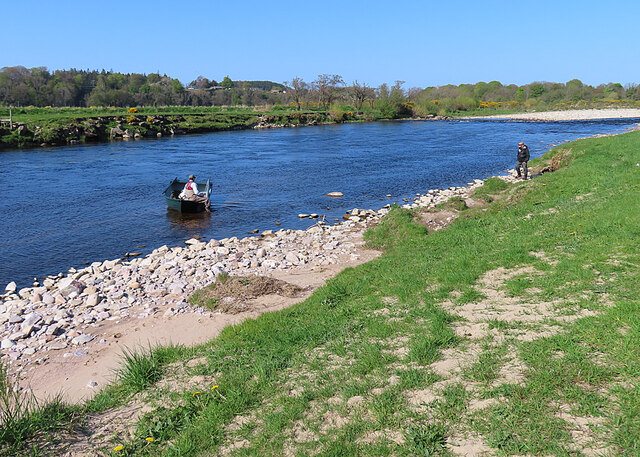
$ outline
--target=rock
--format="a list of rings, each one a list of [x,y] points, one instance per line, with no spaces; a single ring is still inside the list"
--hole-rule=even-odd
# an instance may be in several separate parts
[[[12,280],[5,288],[5,293],[9,294],[14,293],[17,289],[17,284],[13,281]]]
[[[91,341],[95,338],[95,335],[89,334],[82,334],[72,339],[72,344],[78,345],[85,344]]]
[[[180,296],[185,293],[184,292],[183,286],[176,284],[172,285],[171,285],[169,289],[169,293],[175,295]]]
[[[98,383],[96,382],[97,381],[89,380],[87,384],[87,387],[90,388],[94,388],[98,386]]]
[[[14,324],[23,322],[24,318],[22,316],[18,315],[12,315],[9,319],[9,321],[7,321],[11,324]]]
[[[68,344],[65,342],[56,342],[52,344],[49,347],[50,350],[59,350],[67,348]]]
[[[341,192],[330,192],[324,195],[331,197],[342,197],[345,195]]]
[[[264,258],[265,257],[267,252],[265,248],[259,248],[256,252],[256,257],[260,258]]]
[[[25,299],[31,296],[33,291],[33,289],[31,288],[24,288],[19,290],[18,294],[20,297],[21,298]]]
[[[300,218],[308,218],[309,216],[309,214],[305,214],[301,213],[302,214],[298,214],[297,217]]]
[[[98,305],[100,301],[100,296],[96,293],[90,294],[87,298],[85,305],[87,307],[94,307]]]
[[[16,343],[10,339],[4,339],[0,344],[0,349],[7,350],[5,349],[10,349],[17,345],[16,344]]]
[[[295,265],[296,265],[299,263],[299,259],[297,255],[292,252],[290,252],[286,254],[285,259],[287,261]]]
[[[16,341],[24,338],[28,335],[26,333],[22,331],[18,331],[10,335],[8,338],[9,339],[13,341]]]
[[[22,321],[21,326],[23,330],[28,327],[32,327],[34,326],[41,321],[42,321],[43,317],[39,314],[35,312],[28,314],[24,317],[23,323]]]
[[[68,277],[61,280],[58,284],[58,289],[63,297],[67,297],[73,293],[80,294],[84,289],[84,284],[81,282],[76,280],[72,277]]]
[[[195,238],[192,238],[186,241],[185,240],[185,244],[190,245],[201,244],[203,243],[199,240]]]

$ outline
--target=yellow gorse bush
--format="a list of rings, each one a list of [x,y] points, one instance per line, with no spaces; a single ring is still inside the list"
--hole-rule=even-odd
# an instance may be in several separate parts
[[[138,111],[139,110],[135,107],[132,107],[127,110],[127,113],[137,113]]]

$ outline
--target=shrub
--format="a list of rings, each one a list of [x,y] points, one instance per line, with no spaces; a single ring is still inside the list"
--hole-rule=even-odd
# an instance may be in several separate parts
[[[341,108],[337,107],[332,107],[329,111],[329,115],[331,119],[335,122],[339,122],[337,123],[344,122],[346,119],[346,115],[345,111]]]
[[[127,110],[127,113],[132,114],[132,113],[136,113],[138,112],[138,108],[134,107],[132,107]]]

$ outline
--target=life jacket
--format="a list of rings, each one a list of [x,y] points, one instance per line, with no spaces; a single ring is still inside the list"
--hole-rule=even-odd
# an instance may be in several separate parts
[[[188,200],[193,200],[195,196],[195,193],[192,188],[192,181],[189,181],[185,186],[185,188],[183,192],[184,194],[184,198]]]

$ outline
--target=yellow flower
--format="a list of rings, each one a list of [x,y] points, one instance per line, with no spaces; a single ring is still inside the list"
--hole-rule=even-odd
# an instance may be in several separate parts
[[[215,385],[211,387],[211,390],[214,390],[218,388],[220,386],[217,385]]]
[[[154,440],[154,438],[152,437],[148,437],[144,439],[148,442],[153,442]]]
[[[124,449],[124,446],[123,445],[119,445],[113,448],[114,451],[120,451]]]
[[[197,391],[193,393],[193,395],[194,397],[200,394],[201,392],[199,391]]]
[[[546,186],[547,184],[542,183],[544,184],[541,185]]]

